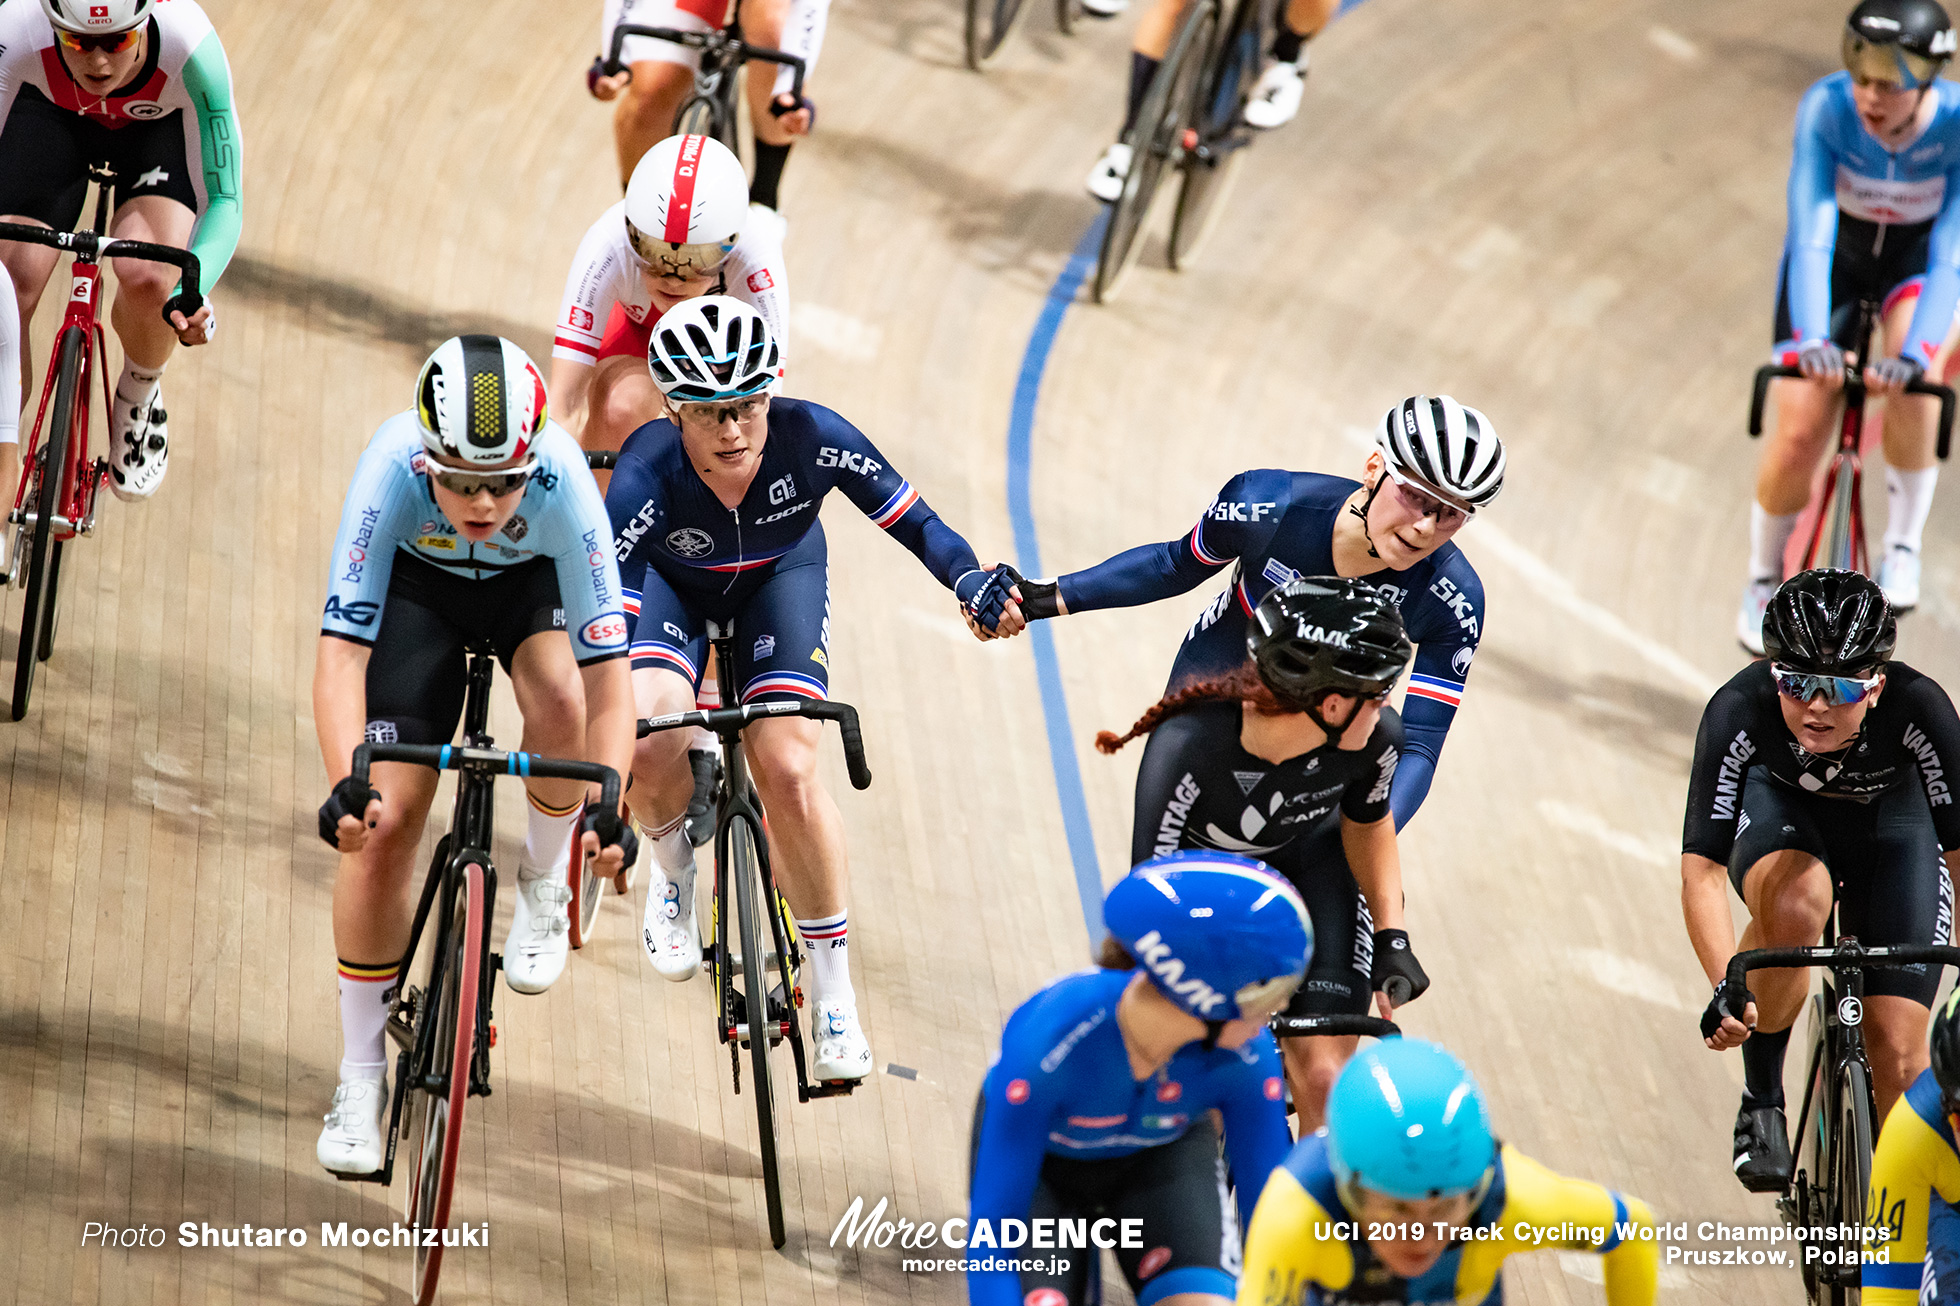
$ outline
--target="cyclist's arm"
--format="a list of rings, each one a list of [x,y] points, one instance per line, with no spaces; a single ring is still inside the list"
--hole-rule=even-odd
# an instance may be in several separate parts
[[[835,412],[814,404],[805,404],[816,424],[819,468],[833,477],[833,483],[874,523],[911,551],[940,582],[950,589],[959,576],[978,569],[979,562],[968,542],[937,516],[914,487],[892,467],[868,437]]]
[[[1944,205],[1931,230],[1925,279],[1900,356],[1929,369],[1954,320],[1956,303],[1960,303],[1960,167],[1947,173]]]
[[[1136,776],[1131,865],[1179,851],[1198,792],[1189,768],[1191,755],[1207,746],[1196,718],[1179,714],[1163,721],[1154,732],[1153,746],[1146,747]]]
[[[1752,734],[1745,695],[1726,684],[1709,701],[1699,726],[1693,755],[1684,824],[1682,859],[1682,902],[1687,932],[1711,986],[1720,981],[1736,945],[1727,897],[1726,868],[1736,835],[1746,772],[1761,747]]]
[[[0,443],[18,443],[18,424],[22,403],[20,353],[21,334],[16,293],[10,276],[0,275]]]
[[[1366,776],[1351,782],[1341,801],[1341,839],[1349,867],[1366,900],[1375,930],[1404,929],[1402,879],[1390,797],[1404,741],[1397,716],[1386,708],[1366,748],[1374,765]]]
[[[329,784],[336,784],[350,774],[353,749],[365,740],[365,678],[372,647],[324,632],[319,638],[312,698],[318,739]]]
[[[630,776],[636,740],[636,707],[632,688],[629,661],[622,655],[580,666],[586,704],[586,760],[609,767],[619,774],[623,786]]]
[[[1873,1152],[1869,1190],[1873,1197],[1869,1227],[1886,1229],[1886,1238],[1866,1237],[1865,1251],[1887,1250],[1888,1262],[1862,1265],[1861,1276],[1864,1300],[1870,1306],[1915,1306],[1929,1249],[1929,1219],[1932,1202],[1939,1197],[1960,1197],[1960,1161],[1937,1127],[1924,1118],[1924,1110],[1940,1111],[1937,1083],[1926,1070],[1892,1106]]]
[[[1425,639],[1418,647],[1401,712],[1406,743],[1394,779],[1391,800],[1398,830],[1407,824],[1427,796],[1445,739],[1458,709],[1478,636],[1473,633],[1466,639]]]
[[[582,238],[568,270],[554,331],[548,399],[553,417],[570,430],[579,430],[587,401],[589,386],[610,313],[618,299],[620,280],[626,272],[614,226],[624,222],[623,210],[616,205],[590,226]]]
[[[997,1234],[1004,1219],[1026,1220],[1045,1155],[1050,1109],[1048,1098],[1051,1077],[1035,1066],[1010,1063],[1005,1048],[1002,1060],[990,1070],[983,1085],[983,1101],[972,1165],[968,1239],[979,1221],[988,1220]],[[968,1271],[969,1306],[1021,1306],[1020,1280],[1016,1271]],[[968,1257],[986,1258],[988,1251],[968,1249]]]
[[[1469,1243],[1457,1288],[1459,1300],[1480,1298],[1494,1283],[1504,1257],[1515,1251],[1548,1248],[1600,1254],[1609,1306],[1648,1306],[1655,1301],[1659,1266],[1659,1244],[1654,1235],[1654,1216],[1643,1201],[1597,1184],[1557,1174],[1507,1145],[1500,1150],[1507,1198],[1498,1222],[1507,1233],[1521,1225],[1553,1235],[1530,1243],[1509,1237],[1502,1241]],[[1572,1230],[1571,1238],[1557,1237],[1560,1230]]]
[[[746,229],[730,260],[728,292],[753,306],[764,318],[778,344],[780,365],[786,367],[790,351],[790,304],[787,286],[787,267],[781,244],[758,221]]]
[[[1821,81],[1808,90],[1797,113],[1791,170],[1788,183],[1787,285],[1791,318],[1799,340],[1820,340],[1829,336],[1831,311],[1830,272],[1839,217],[1836,195],[1836,156],[1826,136],[1832,92]]]
[[[1241,473],[1227,482],[1188,534],[1175,540],[1131,548],[1087,569],[1058,577],[1063,613],[1140,605],[1188,592],[1232,561],[1260,549],[1276,525],[1284,505],[1250,502],[1255,496],[1247,486],[1254,473]]]
[[[1344,1239],[1314,1236],[1315,1229],[1330,1230],[1336,1219],[1306,1190],[1290,1170],[1283,1167],[1274,1171],[1263,1187],[1247,1230],[1237,1297],[1238,1306],[1304,1306],[1314,1285],[1338,1291],[1352,1280],[1353,1259]]]
[[[236,251],[242,220],[240,179],[242,139],[234,106],[230,69],[216,31],[207,34],[187,60],[182,71],[183,86],[196,111],[204,184],[204,210],[198,217],[190,249],[200,260],[200,292],[209,295]]]
[[[1277,1048],[1269,1034],[1262,1031],[1245,1047],[1255,1055],[1252,1064],[1240,1060],[1230,1069],[1231,1090],[1218,1102],[1233,1186],[1241,1206],[1241,1228],[1251,1219],[1254,1197],[1285,1161],[1292,1142],[1287,1126],[1282,1075]]]
[[[1960,804],[1956,804],[1951,778],[1954,765],[1960,761],[1960,718],[1944,689],[1929,676],[1923,676],[1906,689],[1911,701],[1911,722],[1919,738],[1908,741],[1908,746],[1919,761],[1918,769],[1941,846],[1951,865],[1960,847]]]

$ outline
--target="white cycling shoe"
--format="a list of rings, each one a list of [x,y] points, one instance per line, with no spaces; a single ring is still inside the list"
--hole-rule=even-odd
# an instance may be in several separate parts
[[[147,406],[123,404],[119,399],[112,408],[112,444],[119,442],[122,448],[111,464],[111,489],[119,499],[129,502],[145,500],[153,495],[168,471],[167,413],[162,406],[160,385]]]
[[[815,1050],[813,1077],[819,1081],[840,1080],[861,1080],[868,1076],[872,1067],[872,1054],[861,1028],[855,1006],[835,999],[826,999],[817,1003],[812,1027]]]
[[[541,870],[520,863],[512,926],[503,951],[503,968],[511,990],[524,994],[541,994],[563,973],[569,953],[569,920],[567,907],[573,895],[563,867]]]
[[[1304,94],[1305,71],[1303,57],[1301,66],[1281,61],[1267,68],[1256,84],[1242,114],[1244,122],[1255,129],[1270,130],[1289,123],[1298,113]]]
[[[342,1081],[337,1087],[317,1145],[317,1160],[330,1172],[347,1175],[369,1175],[381,1170],[383,1158],[383,1123],[389,1100],[385,1072],[381,1078]]]
[[[678,983],[691,979],[701,968],[702,949],[694,918],[695,867],[690,846],[688,865],[672,876],[655,864],[656,875],[651,879],[643,921],[642,943],[653,967],[663,979]]]
[[[1911,610],[1919,604],[1921,585],[1921,559],[1919,550],[1895,543],[1887,549],[1881,568],[1880,585],[1888,602],[1896,612],[1903,613]]]
[[[1133,158],[1133,147],[1119,140],[1111,144],[1092,169],[1085,182],[1086,187],[1092,196],[1104,202],[1114,202],[1120,198]]]
[[[1082,0],[1082,7],[1085,13],[1097,18],[1112,18],[1125,12],[1129,4],[1129,0]]]
[[[1738,640],[1747,651],[1760,657],[1764,652],[1762,629],[1766,607],[1780,585],[1779,580],[1771,579],[1752,579],[1745,588],[1737,618],[1736,635]]]

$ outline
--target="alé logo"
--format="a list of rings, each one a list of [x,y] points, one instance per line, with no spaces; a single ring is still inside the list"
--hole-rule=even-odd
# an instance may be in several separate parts
[[[1166,991],[1186,1001],[1196,1014],[1206,1018],[1217,1007],[1226,1001],[1226,997],[1197,977],[1185,978],[1185,964],[1173,954],[1158,932],[1153,930],[1138,940],[1134,949],[1136,955]]]

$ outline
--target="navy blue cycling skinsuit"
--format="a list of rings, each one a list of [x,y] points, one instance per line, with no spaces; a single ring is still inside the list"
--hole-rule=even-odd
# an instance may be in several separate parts
[[[1170,684],[1221,674],[1244,663],[1246,626],[1254,608],[1273,588],[1300,576],[1333,575],[1332,539],[1337,516],[1360,483],[1343,477],[1275,469],[1245,471],[1228,481],[1188,535],[1172,541],[1133,548],[1091,568],[1059,577],[1060,593],[1069,613],[1143,604],[1187,592],[1233,562],[1232,585],[1209,606],[1191,628],[1173,666]],[[1447,543],[1403,572],[1384,569],[1361,578],[1390,594],[1400,609],[1410,639],[1418,646],[1402,711],[1407,744],[1395,776],[1391,801],[1398,829],[1410,819],[1426,795],[1481,635],[1485,597],[1477,574],[1456,544]]]
[[[1278,1050],[1265,1030],[1237,1050],[1206,1050],[1194,1040],[1147,1080],[1136,1081],[1117,1017],[1118,999],[1137,971],[1091,970],[1056,979],[1015,1011],[1003,1029],[1001,1051],[985,1077],[975,1121],[967,1258],[988,1258],[990,1251],[972,1241],[983,1219],[997,1232],[1003,1220],[1093,1221],[1104,1218],[1141,1220],[1141,1245],[1116,1249],[1139,1306],[1185,1291],[1234,1297],[1241,1260],[1239,1231],[1208,1111],[1217,1108],[1223,1119],[1231,1182],[1245,1202],[1244,1216],[1289,1149]],[[1022,1248],[992,1254],[1047,1262],[1041,1271],[969,1270],[969,1295],[972,1306],[1023,1306],[1024,1301],[1084,1302],[1095,1252]]]
[[[840,489],[864,514],[913,552],[934,576],[950,588],[957,577],[979,566],[970,545],[940,519],[862,432],[829,408],[805,401],[772,398],[759,468],[737,509],[726,508],[687,460],[678,429],[666,419],[644,424],[625,441],[606,495],[625,595],[633,667],[670,669],[697,685],[706,656],[705,621],[739,620],[735,667],[724,670],[742,702],[827,697],[830,630],[825,536],[818,522],[818,506],[832,489]]]

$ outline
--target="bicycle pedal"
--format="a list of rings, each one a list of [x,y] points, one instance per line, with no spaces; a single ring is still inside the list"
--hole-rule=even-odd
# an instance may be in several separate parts
[[[329,1171],[338,1181],[354,1183],[375,1183],[386,1184],[390,1182],[391,1177],[386,1169],[382,1169],[366,1174],[347,1174]]]
[[[494,952],[490,953],[491,968],[493,972],[503,970],[504,968],[504,960],[503,955],[499,952]]]

